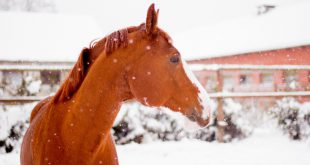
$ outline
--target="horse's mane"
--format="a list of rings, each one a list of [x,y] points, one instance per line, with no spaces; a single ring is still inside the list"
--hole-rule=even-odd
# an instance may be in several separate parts
[[[104,51],[107,56],[112,53],[119,48],[123,48],[127,47],[128,43],[128,34],[132,32],[136,31],[144,27],[144,23],[139,26],[130,27],[123,29],[114,32],[100,40],[99,41],[91,42],[89,48],[84,48],[81,52],[78,59],[73,68],[70,72],[69,75],[55,95],[53,99],[54,102],[63,101],[69,100],[73,95],[79,88],[87,74],[92,65],[100,54]],[[170,44],[171,39],[167,33],[160,29],[159,29],[158,33],[166,39]]]

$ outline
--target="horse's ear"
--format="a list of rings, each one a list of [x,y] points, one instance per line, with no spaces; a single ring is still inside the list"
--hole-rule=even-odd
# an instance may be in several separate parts
[[[146,30],[147,34],[152,35],[156,34],[158,29],[157,30],[157,26],[158,16],[159,10],[155,11],[155,5],[153,4],[152,3],[148,9],[146,21],[145,27],[146,25]]]

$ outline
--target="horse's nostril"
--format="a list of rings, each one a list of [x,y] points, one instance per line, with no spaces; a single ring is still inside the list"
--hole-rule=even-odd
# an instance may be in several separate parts
[[[191,116],[188,116],[188,119],[194,122],[198,121],[197,120],[197,117],[193,115],[189,115]]]

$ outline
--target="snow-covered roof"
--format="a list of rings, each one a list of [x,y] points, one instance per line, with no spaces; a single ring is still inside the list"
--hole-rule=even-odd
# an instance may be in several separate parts
[[[40,13],[4,12],[0,12],[0,20],[1,24],[0,29],[0,60],[11,61],[21,60],[30,61],[76,61],[79,54],[83,47],[87,47],[92,40],[103,37],[102,32],[93,18],[86,16],[79,16],[67,15]]]
[[[180,51],[186,59],[190,60],[226,56],[243,53],[268,50],[278,49],[298,46],[309,45],[310,43],[310,1],[306,2],[302,2],[289,6],[283,6],[277,7],[273,10],[265,14],[253,16],[250,16],[224,22],[210,26],[190,30],[179,35],[175,39],[175,45]]]

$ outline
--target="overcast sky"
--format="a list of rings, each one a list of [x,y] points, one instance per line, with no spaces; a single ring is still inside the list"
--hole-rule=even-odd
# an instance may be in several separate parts
[[[60,13],[91,15],[97,20],[104,33],[108,33],[121,28],[134,25],[138,25],[145,21],[146,11],[149,5],[154,2],[156,4],[156,8],[160,8],[159,21],[159,26],[161,27],[173,36],[190,29],[211,24],[225,20],[248,15],[255,15],[257,11],[257,6],[263,4],[290,5],[288,4],[303,0],[185,0],[117,0],[55,0],[57,11]]]

